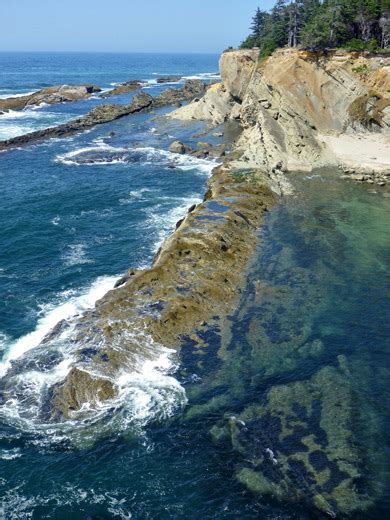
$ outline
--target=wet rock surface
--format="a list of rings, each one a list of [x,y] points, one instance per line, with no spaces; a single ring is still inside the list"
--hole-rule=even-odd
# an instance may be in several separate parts
[[[138,356],[149,357],[151,344],[155,343],[179,350],[184,337],[188,337],[201,342],[201,329],[212,322],[212,317],[226,315],[233,307],[245,278],[245,267],[254,249],[256,242],[255,230],[260,223],[263,215],[274,203],[274,196],[267,185],[267,179],[259,172],[252,171],[245,177],[238,177],[227,169],[220,167],[214,171],[204,202],[192,209],[183,220],[175,233],[165,242],[157,255],[151,268],[137,272],[127,280],[121,280],[119,288],[110,292],[96,304],[95,312],[86,314],[76,325],[74,341],[82,346],[76,353],[74,367],[64,381],[53,388],[51,402],[52,416],[67,419],[85,403],[95,388],[99,390],[100,399],[112,398],[110,383],[115,388],[115,381],[124,368],[131,368]],[[85,371],[90,374],[92,390],[84,391],[86,380]],[[200,338],[193,332],[199,329]],[[90,355],[84,355],[87,348]],[[146,337],[142,331],[147,331]]]
[[[181,76],[173,75],[171,76],[166,76],[160,77],[157,79],[157,83],[160,84],[176,82],[181,80],[182,78]]]

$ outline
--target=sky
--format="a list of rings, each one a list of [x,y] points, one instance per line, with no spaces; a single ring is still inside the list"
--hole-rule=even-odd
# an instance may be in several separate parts
[[[127,52],[203,52],[218,53],[228,46],[237,46],[248,34],[252,16],[259,5],[265,10],[273,4],[272,0],[80,0],[0,0],[1,23],[0,38],[0,51],[62,51]]]

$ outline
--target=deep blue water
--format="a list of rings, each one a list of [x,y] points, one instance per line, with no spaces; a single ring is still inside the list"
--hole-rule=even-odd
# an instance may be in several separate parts
[[[63,84],[81,84],[92,83],[105,90],[112,88],[118,83],[132,80],[149,81],[148,92],[152,94],[173,84],[159,86],[155,85],[157,78],[165,76],[182,76],[188,78],[212,79],[218,77],[218,56],[213,54],[117,54],[103,53],[99,54],[81,53],[0,53],[0,98],[24,94],[49,86]],[[95,99],[76,103],[70,103],[27,110],[22,113],[13,112],[0,119],[0,139],[21,134],[62,122],[84,113],[100,100]],[[109,102],[129,102],[131,95],[110,98]]]
[[[316,175],[298,174],[292,180],[297,194],[278,203],[268,216],[261,232],[261,242],[239,310],[231,317],[232,335],[227,360],[210,351],[204,374],[191,357],[183,355],[178,371],[141,373],[133,408],[127,411],[121,425],[92,442],[68,442],[69,432],[20,421],[18,409],[33,406],[31,402],[0,403],[0,519],[124,519],[219,518],[308,519],[318,516],[301,506],[253,496],[234,478],[238,458],[232,449],[214,445],[208,431],[226,414],[237,413],[265,393],[270,386],[307,378],[324,366],[335,365],[341,354],[354,368],[355,411],[368,426],[359,437],[362,449],[375,454],[365,468],[366,476],[380,491],[375,506],[358,518],[383,519],[389,511],[383,490],[388,471],[385,465],[388,422],[386,413],[388,345],[387,341],[388,303],[384,289],[388,264],[386,249],[388,241],[388,206],[380,190],[341,181],[333,171]],[[78,135],[0,154],[0,336],[4,370],[8,358],[33,348],[58,321],[87,309],[130,267],[147,267],[160,243],[193,202],[201,200],[212,164],[169,154],[166,150],[175,137],[194,144],[200,124],[183,125],[156,119],[164,110],[151,116],[146,114],[125,118]],[[153,80],[157,75],[175,74],[188,76],[217,72],[217,55],[0,54],[0,93],[21,93],[52,84],[95,82],[104,88],[127,79]],[[0,128],[3,137],[69,119],[101,101],[94,99],[83,102],[43,108],[0,119]],[[294,352],[298,330],[306,330],[307,341],[319,341],[325,346],[319,358],[302,359]],[[163,387],[174,379],[187,392],[188,404],[169,402]],[[278,345],[282,345],[291,368],[286,368],[279,359]],[[265,301],[257,296],[259,282],[269,287]],[[227,395],[222,405],[214,405],[213,396]],[[161,89],[150,82],[148,89],[152,94]],[[30,373],[31,386],[38,383]],[[117,102],[129,101],[123,96]]]

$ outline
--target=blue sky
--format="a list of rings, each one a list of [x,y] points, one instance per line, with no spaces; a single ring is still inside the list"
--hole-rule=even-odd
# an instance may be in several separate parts
[[[179,0],[0,0],[1,18],[0,43],[0,51],[83,51],[156,52],[219,52],[229,45],[236,46],[246,35],[255,9],[260,5],[264,10],[272,5],[272,0],[195,0],[191,1]]]

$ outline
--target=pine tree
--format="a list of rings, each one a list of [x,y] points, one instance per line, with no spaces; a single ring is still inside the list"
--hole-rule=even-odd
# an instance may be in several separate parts
[[[267,12],[263,11],[259,8],[257,8],[255,15],[252,20],[251,31],[251,35],[257,39],[261,36],[266,18],[267,16]]]
[[[268,13],[258,8],[252,20],[251,35],[243,42],[242,47],[250,47],[257,46],[261,47],[261,55],[265,56],[271,53],[278,47],[288,46],[293,47],[301,46],[315,48],[322,48],[343,46],[347,48],[359,50],[367,49],[372,51],[378,48],[386,49],[390,48],[390,0],[294,0],[287,3],[287,0],[277,0],[274,6]]]

